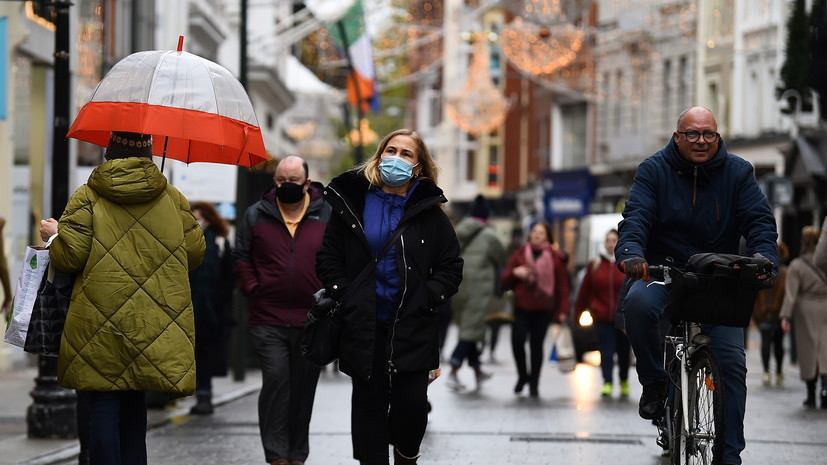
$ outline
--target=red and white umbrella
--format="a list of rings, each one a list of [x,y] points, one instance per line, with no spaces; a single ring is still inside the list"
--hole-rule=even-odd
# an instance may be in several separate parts
[[[186,163],[207,162],[251,166],[268,159],[258,122],[247,93],[238,80],[225,67],[182,50],[182,37],[177,51],[147,51],[131,54],[115,64],[98,85],[89,101],[80,111],[66,136],[107,147],[111,131],[134,132],[153,135],[153,155],[169,157]]]

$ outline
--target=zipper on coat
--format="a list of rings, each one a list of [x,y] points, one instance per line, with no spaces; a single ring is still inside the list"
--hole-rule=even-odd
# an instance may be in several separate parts
[[[333,187],[329,186],[326,188],[330,190],[340,198],[347,209],[359,225],[361,230],[364,235],[364,228],[360,221],[359,221],[358,217],[353,211],[347,201],[345,201],[344,197],[337,192]]]
[[[396,372],[393,361],[393,341],[394,343],[396,325],[399,319],[399,314],[406,295],[407,285],[407,263],[405,251],[404,234],[399,236],[402,249],[403,267],[403,282],[402,295],[400,299],[400,302],[395,315],[391,332],[390,345],[388,357],[388,361],[389,371],[391,374]]]
[[[697,184],[698,172],[698,168],[696,165],[693,170],[693,189],[692,204],[693,208],[695,207],[697,194]]]

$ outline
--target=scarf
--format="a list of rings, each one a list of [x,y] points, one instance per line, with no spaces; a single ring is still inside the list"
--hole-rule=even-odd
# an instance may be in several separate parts
[[[534,269],[536,284],[538,289],[544,294],[550,297],[554,295],[555,278],[554,269],[554,264],[551,246],[547,244],[541,247],[541,253],[535,262],[533,251],[531,244],[524,245],[524,255],[527,265]]]

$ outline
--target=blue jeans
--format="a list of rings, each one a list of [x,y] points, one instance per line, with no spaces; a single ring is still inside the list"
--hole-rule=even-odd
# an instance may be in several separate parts
[[[146,441],[147,416],[143,391],[113,391],[107,392],[87,391],[89,406],[89,453],[91,465],[147,465]]]
[[[664,333],[663,329],[669,318],[667,309],[668,291],[664,286],[654,285],[647,287],[647,281],[633,281],[622,305],[622,312],[630,342],[637,358],[636,367],[640,383],[644,385],[668,378],[663,366],[662,345]],[[744,347],[744,328],[709,325],[703,325],[702,330],[711,338],[710,347],[721,368],[724,385],[725,411],[723,463],[741,465],[740,453],[745,447],[743,427],[747,390],[746,385],[746,361]]]
[[[613,383],[614,355],[617,353],[619,377],[621,381],[627,381],[630,362],[630,345],[627,337],[623,332],[616,328],[614,323],[595,321],[595,327],[597,331],[599,349],[601,356],[601,369],[604,383]]]

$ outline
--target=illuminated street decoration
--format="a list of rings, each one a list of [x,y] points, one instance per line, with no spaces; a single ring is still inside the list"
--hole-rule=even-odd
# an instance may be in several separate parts
[[[474,45],[474,50],[466,80],[462,88],[448,98],[446,105],[446,115],[450,121],[462,130],[473,135],[485,134],[491,132],[503,123],[509,108],[509,102],[494,85],[489,69],[489,60],[487,48],[487,40],[479,39]]]
[[[584,32],[570,24],[560,24],[548,27],[540,26],[524,20],[518,17],[504,27],[500,35],[500,40],[503,52],[510,61],[521,70],[536,75],[553,73],[557,70],[566,66],[573,62],[584,43]]]

